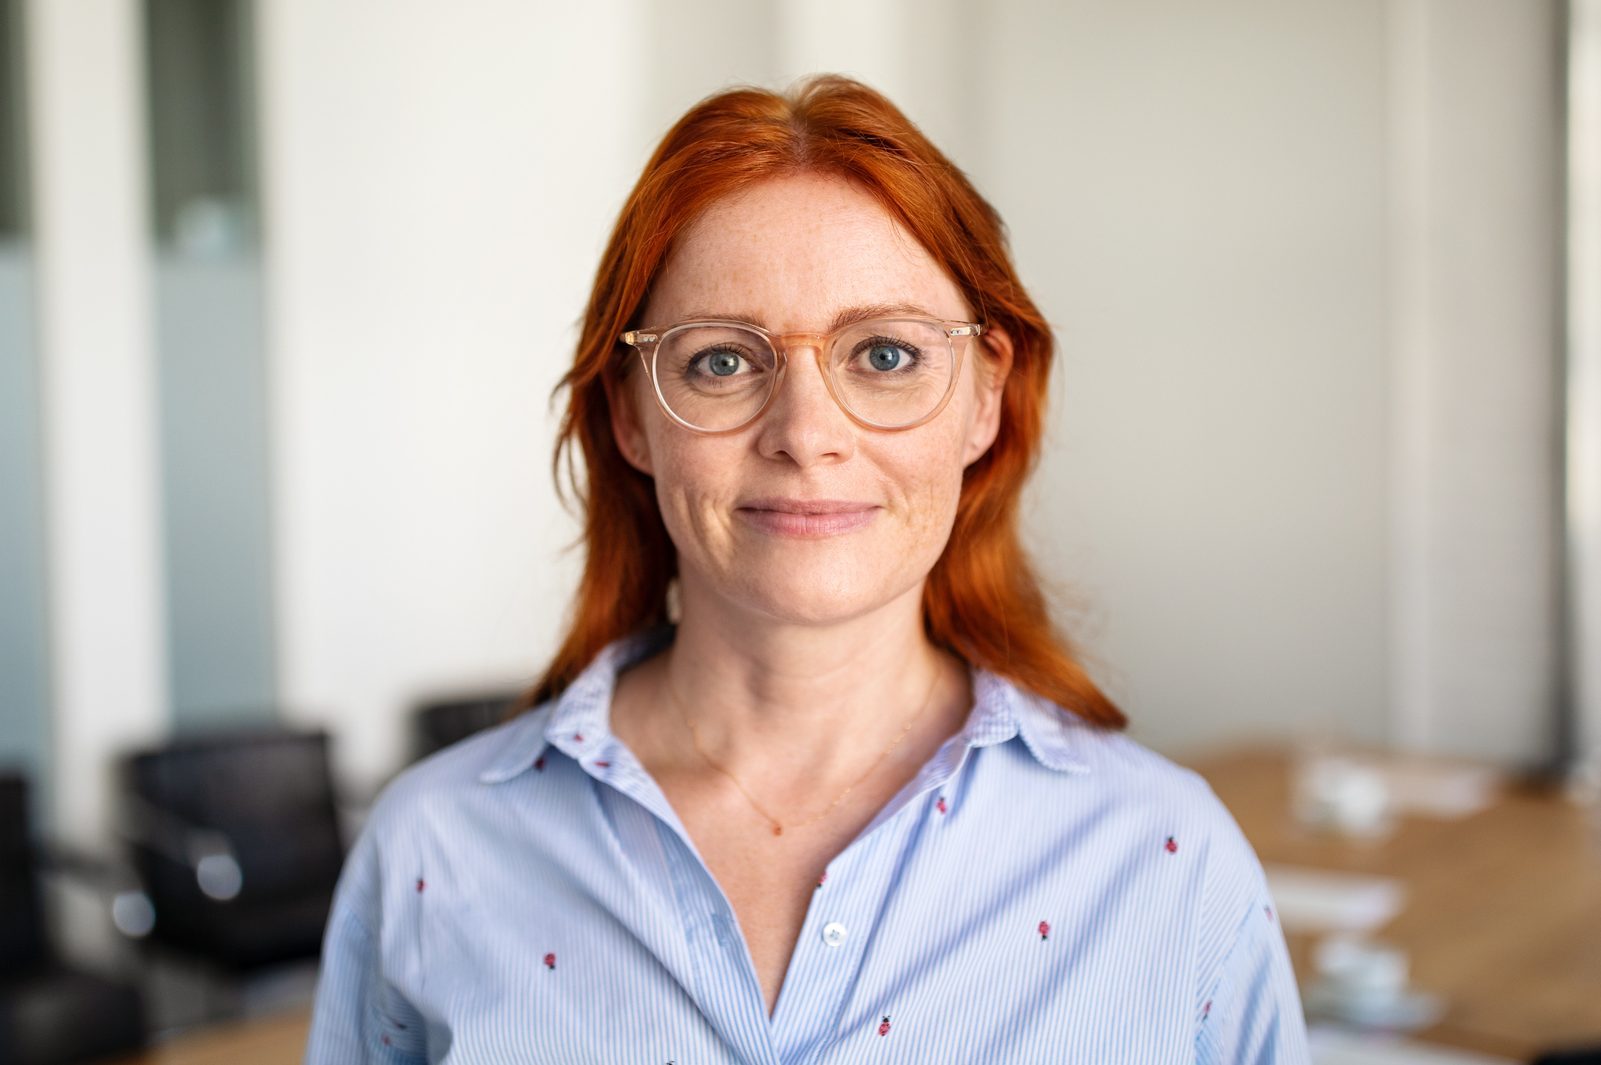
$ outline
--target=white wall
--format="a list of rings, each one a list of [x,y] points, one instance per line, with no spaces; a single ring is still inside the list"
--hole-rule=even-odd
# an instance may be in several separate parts
[[[1286,5],[1253,2],[1105,4],[1009,0],[983,31],[987,122],[976,174],[1011,223],[1023,278],[1059,331],[1060,357],[1052,431],[1033,497],[1032,540],[1066,601],[1082,612],[1080,632],[1102,667],[1095,671],[1131,718],[1134,736],[1165,750],[1314,732],[1378,741],[1387,731],[1387,513],[1389,365],[1386,330],[1386,20],[1381,2]]]
[[[577,556],[561,552],[577,531],[555,501],[549,466],[555,423],[547,398],[570,357],[576,325],[607,229],[648,149],[636,130],[642,42],[624,31],[641,23],[629,0],[555,6],[508,0],[470,5],[285,0],[259,5],[263,180],[282,698],[290,718],[332,726],[341,768],[358,788],[371,788],[406,755],[403,712],[417,695],[454,684],[530,681],[550,653],[576,574]]]

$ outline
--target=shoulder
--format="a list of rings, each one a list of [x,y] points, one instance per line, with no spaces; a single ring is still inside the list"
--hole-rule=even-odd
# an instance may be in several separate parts
[[[1257,856],[1233,815],[1204,776],[1124,733],[1076,725],[1087,735],[1080,748],[1098,786],[1123,802],[1148,804],[1171,813],[1176,818],[1192,828],[1194,838],[1205,850],[1210,868],[1231,871],[1237,875],[1261,872]]]
[[[484,816],[498,787],[487,780],[504,778],[526,750],[531,763],[543,747],[543,728],[551,708],[546,704],[506,722],[475,734],[405,767],[384,785],[370,807],[345,860],[335,898],[336,915],[347,915],[372,933],[381,933],[385,914],[404,904],[410,893],[424,890],[428,869],[442,856],[485,850],[493,842],[484,834],[496,832],[497,818]]]
[[[1056,779],[1070,805],[1131,842],[1152,839],[1193,861],[1195,902],[1200,920],[1209,927],[1234,923],[1265,889],[1265,875],[1258,857],[1234,816],[1202,775],[1123,732],[1090,725],[1053,703],[1035,697],[1032,707],[1022,711],[1024,740],[1037,756],[1032,761],[1050,763],[1065,771],[1045,775]]]
[[[1236,819],[1203,776],[1123,733],[1082,726],[1083,735],[1074,747],[1090,771],[1085,780],[1104,803],[1124,811],[1120,818],[1133,818],[1155,835],[1159,825],[1173,825],[1171,845],[1190,857],[1192,874],[1186,878],[1182,907],[1190,916],[1199,989],[1213,988],[1231,953],[1258,933],[1266,945],[1277,932],[1273,903],[1262,862]],[[1197,1006],[1205,1010],[1205,994]]]
[[[340,896],[366,927],[378,928],[386,899],[405,878],[401,872],[416,868],[425,854],[473,845],[472,834],[485,821],[474,812],[488,801],[496,786],[489,781],[508,778],[512,766],[526,752],[531,763],[543,747],[543,728],[549,712],[548,704],[525,713],[512,720],[479,732],[405,767],[384,785],[373,802],[347,856],[341,879]]]
[[[543,731],[553,706],[545,703],[506,722],[477,732],[402,769],[382,788],[371,809],[369,823],[379,836],[392,835],[424,813],[449,810],[457,801],[478,793],[487,783],[505,780],[536,758],[544,747]]]
[[[1073,890],[1105,901],[1107,913],[1097,915],[1116,952],[1135,951],[1138,943],[1152,944],[1163,960],[1157,967],[1185,985],[1172,990],[1189,994],[1200,1062],[1304,1060],[1304,1034],[1293,975],[1263,866],[1235,817],[1202,775],[1124,732],[1096,727],[1043,699],[1016,704],[1023,743],[1010,744],[1011,757],[996,760],[1008,771],[1000,790],[1015,806],[1019,800],[1035,803],[1028,820],[1030,838],[1067,841],[1063,849],[1077,860],[1067,863]]]
[[[1213,833],[1234,836],[1240,832],[1234,819],[1203,776],[1122,731],[1091,724],[1042,697],[1019,694],[1018,713],[1021,737],[1037,762],[1064,772],[1058,774],[1073,782],[1069,789],[1093,796],[1097,802],[1176,816],[1182,821]]]
[[[1178,844],[1188,849],[1196,864],[1190,903],[1195,922],[1197,968],[1204,975],[1215,975],[1246,929],[1274,924],[1272,900],[1261,860],[1236,819],[1203,776],[1140,743],[1126,734],[1085,728],[1093,734],[1082,745],[1085,759],[1111,799],[1184,827]]]

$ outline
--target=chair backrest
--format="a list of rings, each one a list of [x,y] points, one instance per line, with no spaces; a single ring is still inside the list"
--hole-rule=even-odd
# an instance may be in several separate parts
[[[24,971],[46,960],[48,953],[44,927],[44,916],[30,826],[28,786],[26,778],[15,772],[0,772],[0,975]]]
[[[230,839],[244,879],[240,900],[267,902],[332,891],[343,862],[344,848],[332,780],[327,733],[254,728],[183,737],[163,747],[128,755],[121,766],[123,787],[150,806],[200,827],[220,831]],[[159,913],[166,906],[194,903],[202,899],[192,873],[141,847],[133,854]]]
[[[519,692],[498,692],[434,700],[417,707],[414,718],[415,729],[413,757],[419,759],[453,744],[483,729],[500,724]]]

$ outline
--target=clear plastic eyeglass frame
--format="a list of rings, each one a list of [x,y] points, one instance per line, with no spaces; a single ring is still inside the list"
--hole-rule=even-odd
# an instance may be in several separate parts
[[[908,430],[924,424],[938,416],[949,403],[959,379],[967,341],[983,334],[982,324],[912,316],[899,316],[851,322],[829,333],[804,332],[774,333],[748,322],[716,319],[685,321],[666,328],[645,328],[624,332],[618,339],[638,351],[660,409],[673,421],[688,430],[705,435],[724,435],[745,429],[765,414],[781,390],[786,375],[789,349],[797,347],[811,348],[831,398],[852,421],[868,429],[890,432]],[[843,334],[899,322],[911,322],[939,327],[951,346],[952,367],[945,391],[931,411],[912,422],[891,425],[874,422],[851,409],[835,379],[829,358],[835,340]],[[709,429],[690,423],[673,411],[664,396],[656,368],[656,356],[661,344],[674,334],[695,327],[738,328],[763,337],[775,356],[773,380],[765,399],[754,413],[736,425],[719,429]]]

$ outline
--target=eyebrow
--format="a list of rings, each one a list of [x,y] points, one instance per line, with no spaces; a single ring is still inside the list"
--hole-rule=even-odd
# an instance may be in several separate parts
[[[833,332],[852,324],[871,319],[909,315],[944,320],[940,316],[919,305],[908,303],[877,303],[852,306],[840,310],[834,317],[824,332]],[[709,311],[696,311],[683,317],[681,321],[712,320],[737,321],[765,328],[761,315],[749,313]]]

